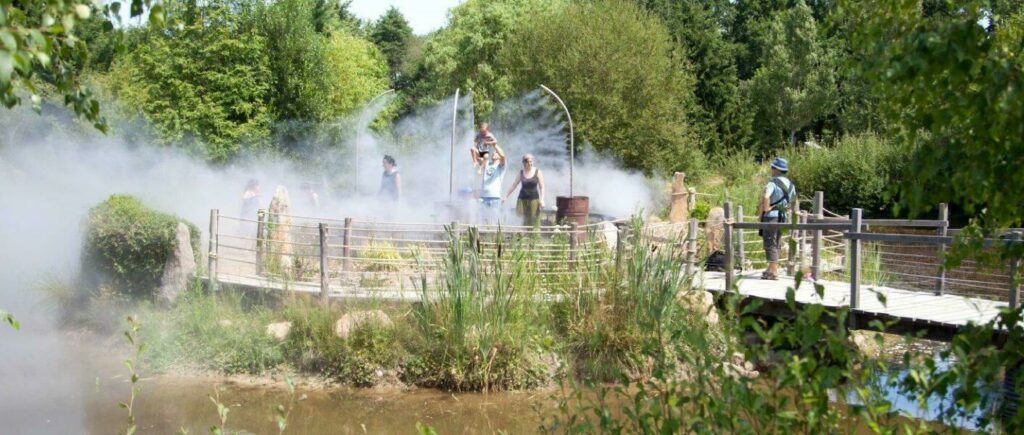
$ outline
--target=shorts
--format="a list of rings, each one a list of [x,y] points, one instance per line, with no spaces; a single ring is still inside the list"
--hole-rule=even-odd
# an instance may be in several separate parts
[[[481,201],[485,207],[490,208],[495,208],[500,207],[501,203],[501,199],[499,198],[481,198]]]
[[[763,240],[763,245],[768,263],[769,262],[778,262],[779,258],[781,235],[780,231],[777,229],[763,229],[759,231]],[[761,222],[768,222],[777,223],[778,219],[774,217],[767,217],[761,216]]]

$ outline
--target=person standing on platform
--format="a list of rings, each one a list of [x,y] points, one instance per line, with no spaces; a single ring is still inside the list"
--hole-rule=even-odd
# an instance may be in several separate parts
[[[771,164],[772,177],[764,189],[757,211],[761,222],[780,223],[787,222],[790,205],[796,198],[796,187],[786,176],[789,169],[787,160],[778,156]],[[778,266],[780,246],[780,231],[776,229],[763,229],[759,232],[762,237],[768,265],[761,278],[768,280],[778,280]]]
[[[521,218],[524,226],[534,227],[539,223],[540,212],[544,206],[544,185],[543,174],[534,164],[534,156],[530,154],[525,154],[522,159],[523,168],[518,174],[517,178],[504,197],[503,201],[508,199],[516,189],[521,185],[516,206],[517,215]]]
[[[385,155],[382,162],[383,170],[380,188],[378,194],[380,197],[393,201],[398,201],[401,197],[402,187],[400,174],[395,159],[389,155]]]
[[[502,199],[501,191],[506,167],[506,157],[501,147],[496,144],[494,146],[494,152],[486,151],[481,152],[476,162],[477,166],[482,167],[480,194],[481,201],[483,205],[485,217],[488,222],[498,223],[500,220],[500,210]]]

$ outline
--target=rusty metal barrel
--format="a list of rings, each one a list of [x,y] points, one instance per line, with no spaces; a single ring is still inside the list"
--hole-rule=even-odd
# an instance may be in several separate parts
[[[575,196],[573,197],[559,196],[556,199],[557,212],[556,213],[556,220],[559,224],[574,222],[581,226],[586,225],[589,214],[589,197],[585,196]]]

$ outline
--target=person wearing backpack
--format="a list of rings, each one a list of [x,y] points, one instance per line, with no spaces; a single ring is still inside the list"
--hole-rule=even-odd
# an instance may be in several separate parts
[[[786,176],[789,169],[787,160],[778,156],[771,164],[772,178],[767,184],[758,207],[758,213],[761,222],[768,222],[783,223],[787,222],[791,202],[796,201],[796,187]],[[778,280],[778,268],[780,237],[780,231],[776,229],[764,229],[760,231],[763,240],[763,244],[768,264],[766,271],[762,274],[762,279],[773,280]]]

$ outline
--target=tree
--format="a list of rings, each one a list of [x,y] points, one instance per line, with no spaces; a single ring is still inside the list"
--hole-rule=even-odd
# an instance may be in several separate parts
[[[809,8],[802,0],[798,0],[792,9],[776,14],[765,37],[765,51],[760,66],[751,80],[752,103],[757,106],[758,115],[770,131],[785,131],[790,144],[795,144],[797,132],[813,121],[830,112],[835,102],[835,77],[833,55],[819,37],[816,23]],[[777,133],[768,138],[777,137]]]
[[[154,127],[160,142],[188,147],[213,162],[225,162],[239,152],[243,144],[259,145],[268,137],[271,120],[271,111],[266,102],[271,94],[269,67],[264,38],[257,32],[251,14],[233,12],[234,5],[223,2],[214,2],[200,7],[194,21],[184,20],[180,30],[152,31],[139,47],[125,58],[115,62],[110,80],[113,92],[130,111],[138,111]]]
[[[884,1],[841,1],[843,12],[859,22],[852,36],[855,46],[864,52],[863,71],[884,100],[882,116],[894,126],[893,133],[899,141],[910,149],[910,170],[914,177],[904,180],[899,189],[903,203],[913,212],[926,210],[940,202],[956,202],[972,220],[973,235],[992,234],[1005,228],[1018,227],[1023,223],[1024,185],[1024,78],[1024,16],[1018,8],[1003,9],[1005,2],[980,0],[960,1],[954,10],[936,14],[924,8],[919,0]],[[981,248],[976,238],[973,247]]]
[[[457,88],[461,88],[464,95],[473,94],[476,116],[486,118],[492,109],[495,100],[507,97],[511,94],[510,77],[498,69],[498,54],[515,32],[527,22],[551,15],[563,5],[563,0],[469,0],[451,9],[448,25],[430,38],[424,48],[424,55],[417,69],[416,83],[411,92],[413,98],[421,103],[429,103],[451,95]]]
[[[83,64],[88,57],[89,46],[77,37],[75,27],[79,22],[99,13],[103,14],[103,25],[106,30],[112,30],[115,23],[120,21],[119,11],[123,3],[119,1],[110,2],[101,7],[71,0],[24,0],[15,2],[9,1],[0,2],[0,102],[4,107],[11,108],[22,103],[21,91],[27,92],[34,107],[40,108],[41,98],[38,86],[43,83],[53,86],[63,98],[63,103],[72,108],[76,115],[88,120],[99,130],[106,131],[108,125],[100,113],[99,103],[92,93],[81,85],[79,75],[81,69],[74,66]],[[149,22],[153,24],[163,23],[164,11],[162,4],[151,4],[150,0],[131,0],[130,5],[130,14],[133,18],[141,15],[149,8]]]
[[[412,36],[412,30],[408,22],[398,9],[392,6],[373,26],[368,38],[378,47],[385,57],[390,68],[390,75],[392,82],[396,81],[400,72],[408,47],[409,42]]]
[[[327,61],[328,37],[317,32],[313,13],[315,0],[281,0],[264,9],[260,21],[262,34],[266,41],[274,92],[269,95],[274,118],[281,120],[319,121],[330,119],[339,114],[332,108],[330,91],[332,87]]]
[[[717,148],[745,148],[752,139],[751,124],[751,114],[742,98],[735,56],[740,47],[725,38],[724,31],[727,27],[727,20],[735,6],[727,1],[710,2],[699,0],[644,0],[645,7],[661,17],[672,36],[690,61],[696,78],[695,94],[701,109],[694,114],[694,120],[698,123],[705,150],[710,151]]]
[[[616,156],[627,166],[649,173],[664,173],[688,168],[700,152],[689,117],[696,108],[693,96],[694,78],[685,58],[674,54],[674,44],[661,20],[626,0],[601,0],[587,3],[575,3],[548,15],[536,17],[515,34],[501,54],[517,91],[535,90],[539,84],[545,84],[559,92],[572,112],[580,141],[589,141],[595,149]]]
[[[344,32],[335,32],[330,39],[327,52],[327,61],[331,75],[331,107],[338,113],[348,113],[360,107],[388,87],[388,67],[383,55],[373,44],[366,40]]]

